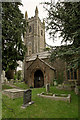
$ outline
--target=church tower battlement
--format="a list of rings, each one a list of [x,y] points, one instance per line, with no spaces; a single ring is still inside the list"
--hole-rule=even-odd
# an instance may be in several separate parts
[[[25,14],[25,18],[28,23],[27,31],[25,35],[24,41],[26,45],[27,49],[27,56],[30,56],[31,54],[40,53],[38,52],[43,52],[45,48],[45,24],[44,19],[42,23],[40,19],[38,16],[38,9],[36,6],[35,12],[35,16],[30,18],[28,18],[28,15],[26,11]]]

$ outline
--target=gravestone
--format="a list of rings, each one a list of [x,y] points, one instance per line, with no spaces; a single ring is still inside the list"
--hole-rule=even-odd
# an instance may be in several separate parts
[[[23,99],[23,103],[22,108],[25,108],[30,105],[34,103],[34,101],[31,101],[32,95],[32,90],[28,89],[29,90],[24,91]]]
[[[48,84],[46,84],[46,92],[49,92],[50,88],[50,85]]]
[[[7,82],[7,78],[5,76],[5,71],[3,69],[1,76],[1,83],[6,83]]]
[[[75,89],[74,90],[77,96],[79,93],[79,89],[77,81],[75,81]]]
[[[24,91],[23,102],[24,105],[30,102],[31,102],[31,98],[32,90],[28,89],[29,90]]]
[[[76,95],[80,94],[79,93],[79,89],[77,85],[76,85],[74,90],[75,90]]]
[[[56,80],[55,82],[54,80],[54,86],[58,85],[57,84]]]

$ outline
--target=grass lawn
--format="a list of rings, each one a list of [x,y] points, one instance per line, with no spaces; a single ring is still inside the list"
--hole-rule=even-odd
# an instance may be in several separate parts
[[[36,88],[32,89],[32,101],[35,101],[35,103],[25,109],[22,109],[21,106],[23,103],[23,98],[17,98],[14,100],[11,99],[4,95],[3,96],[3,102],[4,100],[2,107],[2,117],[5,118],[77,118],[78,116],[78,96],[72,91],[62,91],[61,89],[61,91],[55,88],[56,87],[51,87],[50,90],[50,92],[61,94],[59,93],[66,93],[66,94],[70,93],[71,95],[71,103],[66,102],[62,101],[57,101],[46,98],[42,98],[36,95],[39,93],[44,92],[45,92],[45,88]]]
[[[15,83],[13,84],[19,88],[24,89],[28,89],[30,87],[26,86],[28,85],[23,82],[17,82],[19,83]]]
[[[14,83],[13,85],[21,89],[28,89],[30,87],[26,86],[28,85],[23,82],[17,82],[19,83]],[[2,84],[2,90],[7,89],[9,89],[14,88],[8,85],[4,84],[3,86]]]
[[[3,86],[2,84],[2,90],[6,89],[10,89],[14,88],[8,85],[4,84]]]

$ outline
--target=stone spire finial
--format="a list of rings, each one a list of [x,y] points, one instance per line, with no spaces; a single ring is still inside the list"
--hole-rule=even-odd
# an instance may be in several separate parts
[[[45,25],[45,20],[43,18],[43,25]]]
[[[26,10],[25,15],[25,19],[27,20],[28,19],[28,15]]]
[[[37,55],[37,59],[39,57],[38,53]]]
[[[35,16],[38,16],[38,10],[37,5],[35,11]]]

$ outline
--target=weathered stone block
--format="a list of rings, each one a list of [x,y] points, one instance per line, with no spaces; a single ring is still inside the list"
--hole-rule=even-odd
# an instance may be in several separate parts
[[[4,94],[13,99],[20,97],[23,97],[24,90],[18,89],[7,89],[3,91]]]

